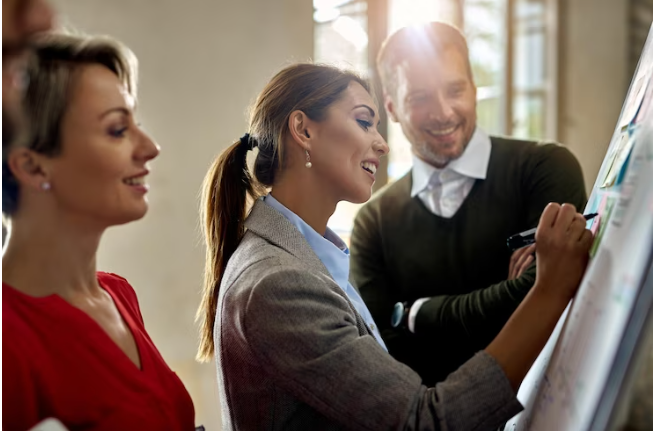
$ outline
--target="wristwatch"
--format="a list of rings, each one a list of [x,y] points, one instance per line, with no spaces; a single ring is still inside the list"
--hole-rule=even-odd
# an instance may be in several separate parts
[[[391,318],[391,326],[394,328],[407,328],[408,322],[409,308],[407,302],[397,302],[394,306]]]

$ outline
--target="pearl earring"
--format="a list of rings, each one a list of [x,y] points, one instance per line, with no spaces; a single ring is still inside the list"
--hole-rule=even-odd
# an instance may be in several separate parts
[[[51,186],[51,184],[49,182],[45,181],[41,184],[41,189],[45,191],[46,191],[50,190]]]
[[[310,160],[310,156],[308,150],[305,150],[306,156],[306,160],[305,167],[307,168],[311,168],[312,166],[312,164]]]

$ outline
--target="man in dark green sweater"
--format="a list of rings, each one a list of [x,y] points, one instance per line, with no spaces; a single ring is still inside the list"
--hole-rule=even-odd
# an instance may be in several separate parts
[[[511,252],[505,243],[508,236],[536,226],[548,202],[571,203],[581,212],[586,201],[582,172],[578,162],[567,149],[559,145],[488,136],[476,124],[476,88],[473,81],[465,39],[458,30],[440,22],[416,28],[400,30],[389,38],[380,51],[378,65],[384,88],[384,103],[390,118],[399,123],[412,146],[414,166],[408,174],[378,193],[357,215],[351,239],[351,275],[380,329],[390,353],[419,373],[428,386],[440,381],[493,340],[534,283],[536,274],[535,265],[524,267],[528,254],[518,255],[521,262],[510,269]],[[390,323],[396,303],[404,303],[398,310],[399,324],[395,328]]]

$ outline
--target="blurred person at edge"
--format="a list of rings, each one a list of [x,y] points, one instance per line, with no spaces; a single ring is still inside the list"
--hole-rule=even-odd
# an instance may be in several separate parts
[[[145,330],[135,291],[122,276],[96,271],[96,254],[105,229],[141,219],[148,210],[146,177],[149,162],[159,154],[159,148],[136,122],[136,59],[128,48],[109,38],[83,37],[54,34],[39,37],[27,68],[28,84],[23,108],[29,125],[26,142],[3,152],[3,215],[9,222],[9,235],[2,262],[2,325],[3,337],[2,360],[2,428],[6,431],[25,430],[47,418],[54,417],[70,430],[194,430],[194,408],[190,397],[177,375],[168,367]]]
[[[26,129],[21,106],[25,84],[24,71],[25,63],[31,50],[31,44],[33,37],[41,32],[49,30],[52,26],[53,12],[48,2],[41,0],[3,0],[2,5],[2,59],[3,77],[2,100],[2,130],[3,152],[7,151],[10,147]],[[3,222],[2,227],[2,244],[4,245],[6,234],[6,228]]]
[[[31,46],[34,36],[51,28],[53,19],[53,12],[48,2],[41,0],[3,0],[2,5],[2,68],[3,72],[2,105],[3,149],[14,142],[19,132],[24,129],[23,118],[21,111],[21,106],[26,80],[24,76],[26,62],[31,51]]]

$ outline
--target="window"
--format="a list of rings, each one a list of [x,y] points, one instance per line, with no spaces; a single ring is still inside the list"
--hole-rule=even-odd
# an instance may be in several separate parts
[[[527,138],[543,138],[547,136],[554,137],[552,131],[547,130],[546,118],[548,102],[548,93],[552,99],[557,92],[546,68],[547,50],[546,4],[545,0],[515,0],[515,6],[512,19],[513,53],[512,58],[520,60],[512,62],[512,114],[511,134],[516,137]]]
[[[478,125],[487,132],[493,134],[506,134],[504,107],[506,102],[505,79],[506,52],[505,33],[505,0],[466,0],[464,7],[464,33],[468,43],[470,60],[477,91],[478,103],[477,107]]]
[[[314,0],[314,62],[325,63],[354,70],[362,74],[367,74],[368,68],[367,2],[362,0]]]
[[[327,63],[354,70],[364,75],[368,74],[368,43],[367,2],[363,0],[314,0],[314,61],[321,63]],[[354,218],[361,205],[354,204],[347,202],[339,202],[335,212],[328,222],[328,226],[348,244]]]

